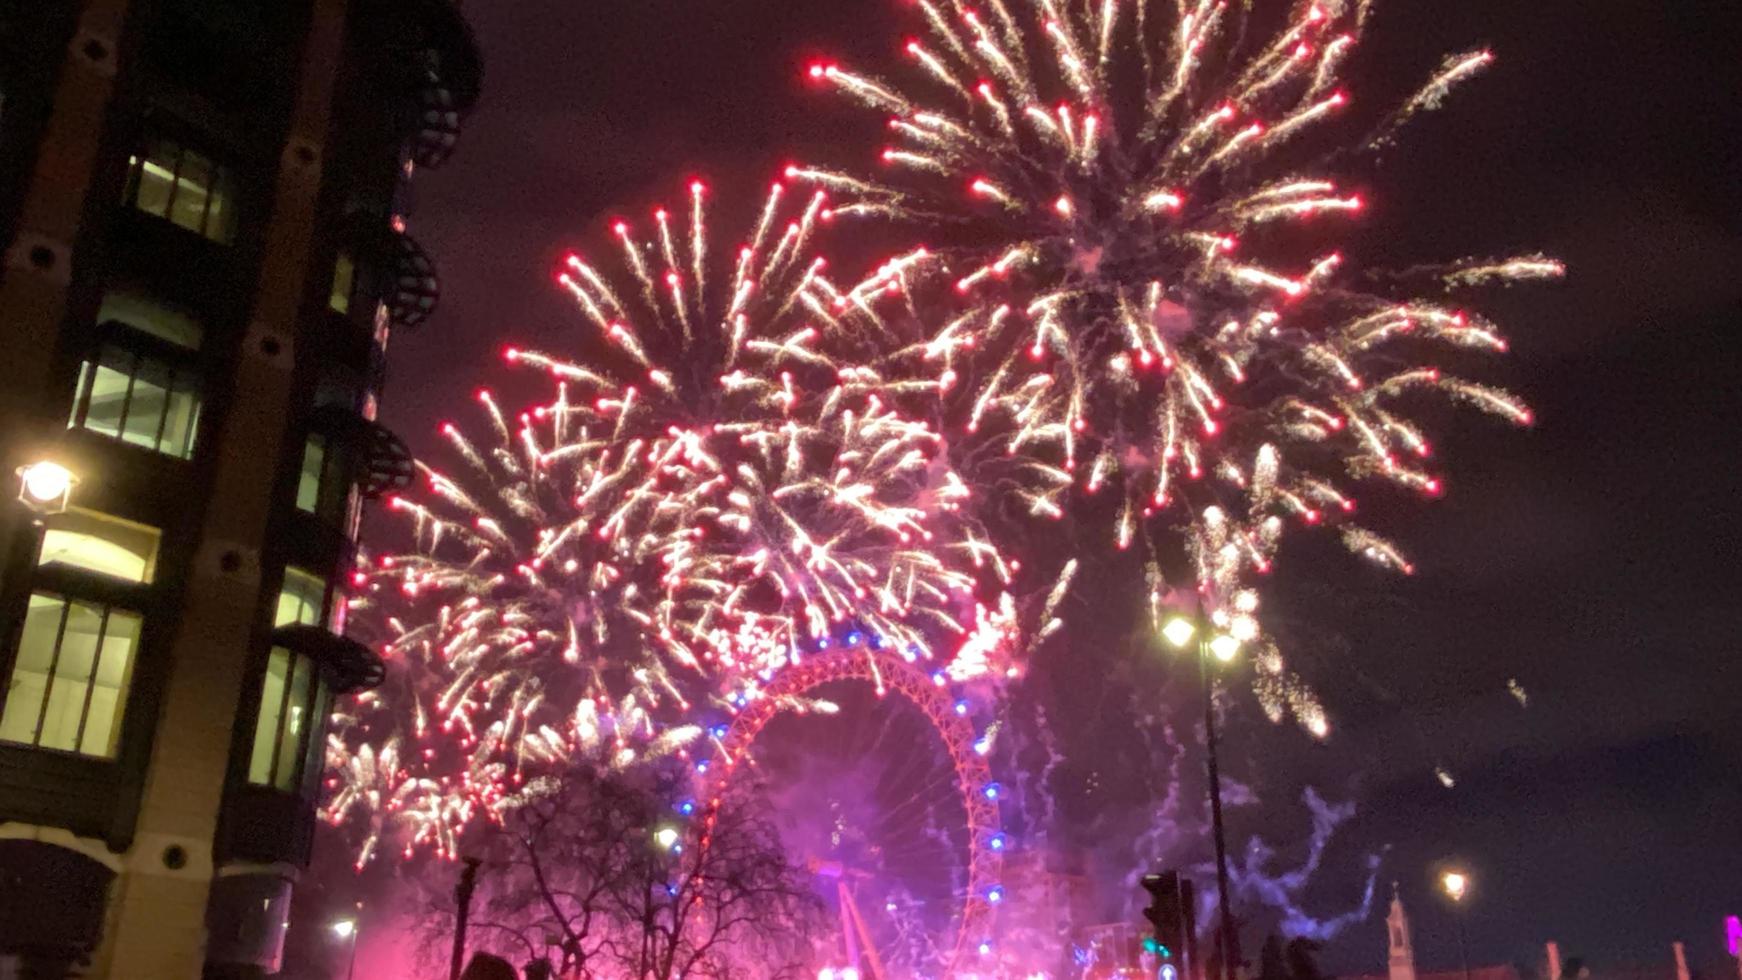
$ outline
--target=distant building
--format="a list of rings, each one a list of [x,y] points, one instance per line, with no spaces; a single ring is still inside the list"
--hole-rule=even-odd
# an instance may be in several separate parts
[[[481,83],[480,53],[453,0],[0,0],[0,476],[13,481],[0,508],[0,978],[80,976],[137,980],[250,977],[276,971],[292,886],[309,857],[327,719],[333,697],[379,682],[381,661],[344,634],[344,587],[363,501],[410,478],[405,446],[375,422],[389,334],[427,318],[439,293],[432,264],[404,230],[406,180],[447,158]]]
[[[1388,950],[1388,973],[1384,975],[1362,975],[1342,978],[1342,980],[1522,980],[1517,968],[1509,964],[1494,966],[1473,966],[1467,971],[1461,968],[1456,970],[1431,972],[1421,972],[1417,969],[1411,924],[1400,898],[1394,889],[1387,920]]]

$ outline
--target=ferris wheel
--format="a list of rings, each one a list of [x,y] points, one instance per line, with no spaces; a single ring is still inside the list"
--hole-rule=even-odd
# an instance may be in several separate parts
[[[904,976],[949,977],[978,972],[993,963],[993,918],[1005,896],[1000,874],[1008,840],[1000,827],[999,801],[1002,792],[985,759],[987,742],[977,734],[970,700],[941,670],[851,630],[779,671],[728,723],[713,730],[718,754],[710,780],[726,780],[753,768],[786,799],[775,803],[799,829],[802,850],[841,917],[841,936],[830,974],[874,980]],[[790,709],[827,700],[839,713],[824,714]]]

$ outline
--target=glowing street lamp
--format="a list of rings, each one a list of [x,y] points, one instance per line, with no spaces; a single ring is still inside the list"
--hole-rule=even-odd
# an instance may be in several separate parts
[[[19,500],[32,510],[45,515],[60,514],[68,508],[71,491],[78,481],[70,471],[60,464],[51,460],[42,460],[18,468],[16,472],[20,479]]]
[[[1190,618],[1183,616],[1177,615],[1170,618],[1163,626],[1162,633],[1167,642],[1177,649],[1184,649],[1196,633],[1196,627]]]
[[[1218,634],[1210,640],[1208,645],[1211,654],[1219,661],[1223,663],[1229,663],[1237,656],[1240,648],[1240,642],[1231,635],[1223,634]]]
[[[1162,636],[1174,648],[1184,650],[1196,641],[1205,704],[1206,766],[1214,836],[1221,931],[1218,941],[1222,948],[1223,980],[1232,977],[1234,957],[1226,852],[1217,751],[1218,740],[1210,663],[1211,657],[1223,664],[1232,662],[1239,653],[1242,641],[1234,635],[1212,629],[1205,617],[1201,595],[1194,614],[1175,613],[1161,627]]]
[[[353,980],[354,975],[359,924],[357,920],[352,918],[335,921],[330,927],[335,936],[342,940],[349,940],[348,966],[346,974],[347,980]]]
[[[1461,869],[1449,868],[1440,874],[1440,886],[1456,908],[1454,913],[1465,980],[1471,980],[1471,975],[1463,917],[1460,913],[1472,882],[1471,874]]]
[[[658,829],[654,835],[655,842],[663,849],[670,850],[675,846],[679,838],[679,833],[674,827],[665,826]]]
[[[1441,885],[1446,894],[1456,903],[1461,903],[1466,895],[1470,883],[1468,875],[1464,872],[1457,870],[1448,870],[1441,875]]]

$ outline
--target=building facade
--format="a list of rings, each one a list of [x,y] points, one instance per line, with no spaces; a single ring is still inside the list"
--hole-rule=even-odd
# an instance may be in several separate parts
[[[439,295],[432,263],[405,231],[409,180],[448,158],[481,85],[481,57],[454,0],[0,0],[0,473],[15,481],[0,508],[0,977],[252,977],[277,970],[290,894],[309,858],[326,727],[336,698],[380,682],[381,661],[344,633],[345,587],[364,501],[410,479],[405,446],[375,421],[390,334],[422,323]]]
[[[1411,926],[1395,884],[1387,918],[1388,938],[1388,980],[1418,980],[1415,965],[1415,956]]]

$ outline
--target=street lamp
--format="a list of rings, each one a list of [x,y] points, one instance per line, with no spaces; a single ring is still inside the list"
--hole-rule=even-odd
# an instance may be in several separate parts
[[[675,828],[668,826],[657,829],[654,835],[655,842],[663,849],[671,850],[679,839],[679,833]]]
[[[51,460],[41,460],[18,468],[16,473],[20,479],[19,500],[32,510],[40,514],[51,515],[64,512],[69,504],[71,491],[79,480],[66,467]]]
[[[1172,617],[1164,624],[1162,631],[1164,638],[1173,646],[1178,649],[1184,649],[1196,631],[1196,627],[1190,618],[1176,615]]]
[[[346,974],[347,980],[354,980],[354,974],[359,926],[358,920],[354,918],[338,920],[332,924],[330,928],[335,935],[342,940],[349,940],[348,966]]]
[[[1444,890],[1454,903],[1461,903],[1465,896],[1469,885],[1469,878],[1464,872],[1452,870],[1443,873],[1441,881]]]
[[[1219,661],[1223,663],[1229,663],[1237,656],[1241,643],[1231,635],[1223,634],[1217,634],[1210,640],[1208,645],[1211,654]]]
[[[1472,882],[1471,877],[1468,872],[1454,867],[1441,872],[1440,881],[1441,888],[1452,902],[1454,906],[1454,916],[1463,968],[1464,980],[1471,980],[1471,972],[1464,926],[1462,908]]]
[[[1204,697],[1206,745],[1206,765],[1214,838],[1220,918],[1222,974],[1223,980],[1231,980],[1235,971],[1234,958],[1235,939],[1233,932],[1217,749],[1218,741],[1213,695],[1213,683],[1209,662],[1212,657],[1222,663],[1229,663],[1238,655],[1241,643],[1235,636],[1212,630],[1204,614],[1201,594],[1194,616],[1175,614],[1163,625],[1162,632],[1165,639],[1177,649],[1185,649],[1195,636]]]

